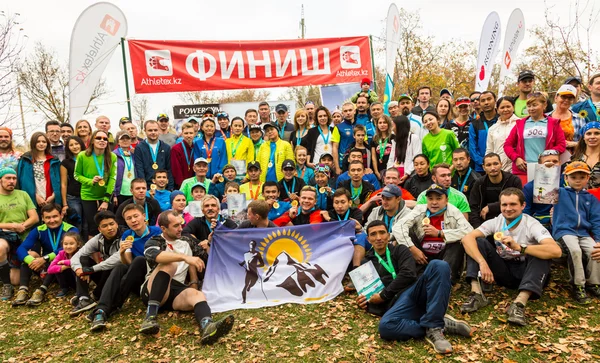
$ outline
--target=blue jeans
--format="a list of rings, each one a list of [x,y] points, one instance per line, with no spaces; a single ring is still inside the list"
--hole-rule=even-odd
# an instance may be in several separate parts
[[[447,262],[440,260],[432,260],[428,264],[424,272],[413,285],[403,292],[395,303],[384,315],[380,320],[379,331],[381,338],[387,340],[408,340],[412,338],[424,338],[427,328],[444,328],[444,318],[448,305],[451,290],[450,267]]]
[[[67,204],[69,209],[67,213],[67,218],[68,222],[72,224],[83,234],[83,208],[81,198],[67,194]]]

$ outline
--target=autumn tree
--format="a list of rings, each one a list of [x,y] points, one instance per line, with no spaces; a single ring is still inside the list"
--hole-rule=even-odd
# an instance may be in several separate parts
[[[311,101],[315,104],[315,108],[321,106],[320,86],[301,86],[299,87],[292,87],[288,88],[284,94],[283,98],[287,100],[292,100],[296,102],[296,107],[299,109],[304,107],[307,101]]]
[[[19,14],[8,14],[4,11],[0,11],[0,108],[4,116],[0,122],[1,125],[7,122],[17,113],[11,113],[11,102],[17,97],[17,73],[20,56],[24,46],[24,39],[26,36],[22,35],[22,29],[18,20]]]
[[[62,122],[68,122],[69,116],[69,78],[67,66],[58,61],[55,54],[52,50],[47,48],[40,42],[37,42],[34,51],[25,61],[20,69],[18,74],[19,82],[22,87],[25,97],[31,101],[36,108],[42,112],[47,119],[53,119]],[[104,80],[100,80],[93,92],[83,114],[87,114],[95,112],[97,107],[92,104],[109,93]]]

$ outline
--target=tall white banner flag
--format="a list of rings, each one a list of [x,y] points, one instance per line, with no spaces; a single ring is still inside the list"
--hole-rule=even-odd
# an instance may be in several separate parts
[[[520,44],[524,38],[525,34],[525,24],[523,12],[518,8],[514,9],[509,18],[505,33],[504,45],[502,53],[500,76],[499,96],[501,96],[505,87],[506,78],[510,75],[510,71],[516,62],[518,49]]]
[[[75,23],[71,38],[70,47],[69,70],[69,118],[71,122],[75,122],[83,117],[84,113],[95,88],[113,53],[118,46],[121,40],[127,33],[127,21],[122,11],[116,6],[107,2],[100,2],[90,6],[84,10]]]
[[[488,16],[483,26],[480,41],[478,52],[478,60],[476,69],[475,86],[475,90],[481,92],[487,90],[487,89],[494,65],[501,36],[501,27],[500,18],[497,12],[491,12]]]
[[[400,17],[398,9],[396,5],[392,3],[389,8],[388,12],[386,30],[386,82],[384,98],[384,110],[388,115],[388,105],[391,100],[393,94],[395,66],[397,53],[400,41]]]

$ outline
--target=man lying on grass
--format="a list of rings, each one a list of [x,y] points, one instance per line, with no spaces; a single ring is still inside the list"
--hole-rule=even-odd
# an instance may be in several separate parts
[[[436,352],[446,354],[452,352],[452,346],[444,336],[443,332],[471,337],[471,328],[466,322],[458,320],[446,314],[451,290],[450,268],[447,262],[440,260],[430,260],[421,276],[417,278],[417,268],[412,254],[405,245],[389,245],[390,235],[384,221],[374,220],[367,227],[367,239],[373,247],[366,253],[365,260],[373,263],[385,288],[379,293],[375,294],[367,301],[364,295],[359,295],[356,301],[360,308],[377,315],[383,314],[379,326],[379,332],[382,339],[404,341],[413,338],[425,338],[434,348]]]
[[[143,302],[148,305],[147,314],[139,331],[146,334],[157,334],[160,328],[157,318],[159,309],[182,311],[194,311],[195,318],[201,328],[201,344],[212,344],[230,331],[233,326],[234,318],[231,314],[221,320],[214,322],[204,293],[198,289],[198,273],[204,270],[208,255],[206,251],[190,238],[182,235],[182,227],[181,218],[177,212],[170,210],[159,214],[158,223],[163,233],[148,240],[145,246],[144,254],[152,271],[142,288],[141,294]],[[186,285],[185,280],[189,272],[191,282]]]

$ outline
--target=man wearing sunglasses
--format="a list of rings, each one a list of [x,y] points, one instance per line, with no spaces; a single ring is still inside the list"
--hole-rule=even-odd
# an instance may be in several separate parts
[[[470,103],[470,118],[474,120],[478,118],[481,111],[480,103],[479,102],[479,98],[481,94],[482,93],[478,91],[474,91],[469,95]]]
[[[165,143],[171,147],[175,144],[177,140],[177,136],[174,131],[170,126],[169,119],[168,115],[161,113],[157,117],[159,128],[159,140]]]

